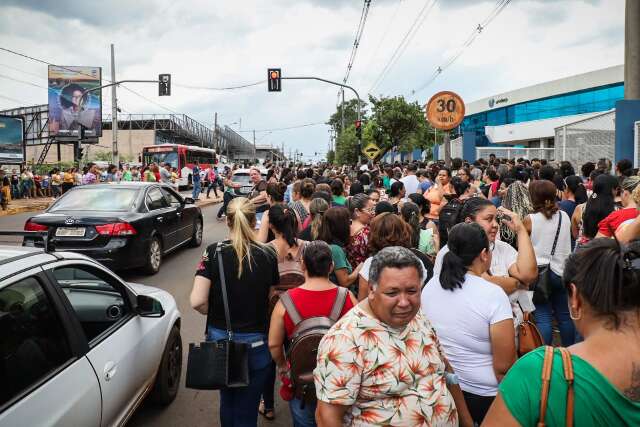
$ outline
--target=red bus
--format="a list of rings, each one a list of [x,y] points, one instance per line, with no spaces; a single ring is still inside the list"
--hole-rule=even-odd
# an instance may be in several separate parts
[[[178,144],[163,144],[143,147],[142,156],[142,160],[145,165],[153,163],[168,163],[171,167],[176,169],[179,177],[176,183],[179,187],[187,187],[191,184],[192,170],[195,160],[199,161],[201,171],[214,167],[217,162],[215,150],[201,147]]]

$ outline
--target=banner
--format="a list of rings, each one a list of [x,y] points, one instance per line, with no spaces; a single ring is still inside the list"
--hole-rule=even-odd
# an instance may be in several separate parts
[[[24,162],[24,122],[22,118],[9,116],[0,116],[0,164],[20,164]]]
[[[49,119],[49,132],[51,136],[64,137],[78,137],[82,125],[85,137],[100,137],[102,133],[101,90],[86,92],[88,90],[101,86],[101,67],[57,66],[48,66],[48,97]]]

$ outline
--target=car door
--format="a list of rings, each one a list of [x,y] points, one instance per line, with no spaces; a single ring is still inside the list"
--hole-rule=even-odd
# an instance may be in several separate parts
[[[163,186],[162,190],[169,205],[173,208],[177,209],[178,225],[178,232],[177,234],[179,243],[183,243],[192,238],[195,221],[195,209],[190,209],[185,207],[184,199],[172,190]]]
[[[179,236],[177,235],[179,228],[179,218],[177,214],[177,208],[169,205],[164,195],[158,186],[153,186],[147,190],[146,201],[147,207],[153,220],[155,229],[161,234],[163,245],[163,249],[165,252],[170,250],[179,244]]]
[[[62,261],[45,267],[47,274],[64,293],[68,306],[75,316],[85,334],[89,349],[86,356],[98,377],[102,396],[102,426],[111,426],[120,424],[129,418],[146,393],[151,389],[164,347],[162,319],[140,317],[135,313],[133,304],[123,282],[109,271],[88,261]]]
[[[69,315],[61,303],[60,296],[53,288],[41,269],[37,268],[20,274],[0,283],[0,426],[100,426],[101,414],[101,396],[99,382],[89,360],[85,357],[86,347],[81,345],[78,330],[72,327]]]

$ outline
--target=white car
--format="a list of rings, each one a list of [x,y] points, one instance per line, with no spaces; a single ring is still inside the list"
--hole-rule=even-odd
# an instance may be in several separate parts
[[[182,358],[182,345],[180,333],[180,315],[173,297],[161,289],[126,282],[94,260],[79,254],[67,252],[47,252],[35,248],[2,246],[0,250],[0,426],[120,426],[125,424],[134,411],[147,395],[159,404],[168,405],[176,397],[181,376]]]

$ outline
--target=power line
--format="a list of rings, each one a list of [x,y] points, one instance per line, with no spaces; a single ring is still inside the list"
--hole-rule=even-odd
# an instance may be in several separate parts
[[[363,8],[361,14],[358,26],[356,32],[355,40],[352,48],[347,67],[345,75],[343,79],[343,84],[346,84],[350,75],[357,53],[361,40],[364,30],[369,11],[371,0],[364,0]],[[345,89],[343,88],[338,91],[338,98],[342,92]]]
[[[172,84],[177,87],[181,87],[189,89],[204,90],[220,91],[233,90],[245,88],[260,85],[266,83],[266,80],[262,80],[257,82],[239,85],[227,87],[208,87],[202,86],[188,85],[177,83]]]
[[[398,45],[387,63],[374,82],[368,93],[371,93],[385,79],[389,72],[395,65],[406,49],[415,35],[421,27],[429,14],[437,2],[437,0],[428,0],[420,11],[413,22],[411,26]]]
[[[475,40],[482,32],[509,4],[513,0],[498,0],[496,5],[489,15],[471,32],[469,36],[454,55],[453,55],[444,63],[436,68],[436,69],[430,78],[424,83],[416,89],[411,90],[411,94],[413,95],[429,86],[442,72],[454,63]]]
[[[282,131],[301,128],[322,125],[326,125],[326,123],[324,122],[316,122],[314,123],[310,123],[299,125],[287,127],[279,128],[266,129],[256,130],[238,130],[234,132],[236,132],[240,133],[253,132],[271,132]]]
[[[396,18],[403,0],[399,0],[392,16],[388,23],[384,32],[375,49],[373,54],[367,64],[365,69],[369,69],[369,68],[372,63],[377,57],[379,50],[386,38]]]

